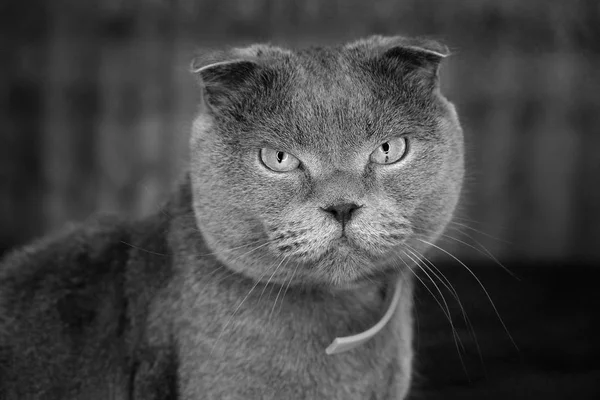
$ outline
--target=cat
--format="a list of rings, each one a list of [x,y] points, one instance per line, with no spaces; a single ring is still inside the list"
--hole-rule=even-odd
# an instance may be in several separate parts
[[[38,241],[7,256],[0,267],[0,399],[404,399],[409,392],[412,372],[412,278],[415,256],[425,252],[449,224],[460,196],[464,171],[462,132],[454,106],[440,93],[438,70],[449,49],[433,40],[374,36],[339,46],[289,49],[263,44],[203,54],[192,63],[201,99],[190,137],[190,165],[176,191],[160,212],[139,221],[124,221],[102,216]],[[335,338],[351,336],[375,325],[386,312],[392,317],[370,339],[350,350],[329,354],[328,346]]]

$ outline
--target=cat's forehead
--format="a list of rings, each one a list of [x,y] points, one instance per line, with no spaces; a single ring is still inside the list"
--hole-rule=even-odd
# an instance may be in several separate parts
[[[430,107],[431,87],[421,89],[418,79],[412,79],[409,87],[403,84],[404,76],[419,67],[403,68],[403,60],[374,58],[365,54],[363,50],[348,46],[328,47],[314,47],[292,50],[257,45],[240,51],[244,57],[254,57],[254,62],[241,65],[237,72],[242,76],[248,77],[243,86],[233,86],[233,95],[223,97],[227,102],[232,101],[233,118],[222,119],[227,126],[223,132],[233,134],[233,142],[249,145],[259,145],[261,140],[276,146],[317,150],[328,149],[343,153],[355,151],[361,146],[369,146],[403,133],[422,122],[432,125],[431,113],[437,111]]]
[[[293,58],[285,63],[280,71],[285,82],[276,95],[278,117],[273,121],[285,120],[290,129],[279,133],[292,142],[305,146],[321,148],[333,146],[337,149],[344,145],[355,150],[357,145],[371,139],[375,141],[391,134],[408,118],[409,108],[402,105],[402,93],[395,92],[396,101],[385,101],[385,95],[381,90],[342,48],[310,48],[295,53]]]

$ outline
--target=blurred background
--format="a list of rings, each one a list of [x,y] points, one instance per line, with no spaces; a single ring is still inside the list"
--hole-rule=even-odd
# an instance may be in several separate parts
[[[210,0],[72,0],[4,0],[0,6],[0,253],[73,221],[80,221],[99,211],[137,217],[156,211],[185,166],[188,130],[198,102],[198,91],[188,69],[192,54],[199,48],[267,41],[284,45],[324,44],[350,40],[373,33],[429,36],[447,43],[455,54],[446,61],[441,70],[444,92],[457,106],[466,135],[469,167],[467,187],[459,218],[448,234],[478,248],[478,242],[500,259],[600,261],[600,3],[596,0],[457,0],[450,2],[427,0]],[[485,256],[451,239],[445,245],[460,257]]]

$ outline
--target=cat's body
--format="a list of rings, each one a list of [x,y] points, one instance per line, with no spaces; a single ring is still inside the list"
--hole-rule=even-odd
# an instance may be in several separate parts
[[[397,318],[372,341],[352,352],[328,357],[324,350],[335,337],[364,330],[374,324],[384,311],[385,301],[377,289],[357,294],[290,290],[282,297],[279,288],[257,285],[239,309],[232,325],[219,337],[231,314],[254,286],[254,282],[219,268],[214,257],[198,257],[199,262],[190,261],[189,256],[211,253],[194,228],[192,214],[167,211],[173,219],[158,216],[143,223],[125,225],[107,221],[79,227],[54,240],[39,243],[11,257],[6,261],[22,269],[16,281],[14,271],[3,271],[0,282],[11,289],[2,294],[1,373],[0,398],[97,399],[153,399],[190,398],[315,398],[340,399],[355,398],[395,398],[394,375],[407,368],[394,353],[410,354],[410,341],[402,345],[401,334],[409,328],[398,323],[411,317]],[[410,295],[408,289],[400,312],[409,313]],[[193,239],[195,249],[187,248]],[[409,377],[408,370],[399,375]]]
[[[197,67],[206,102],[194,126],[191,141],[192,162],[189,175],[167,207],[154,216],[138,223],[100,222],[39,243],[6,258],[0,271],[0,398],[87,399],[244,399],[255,398],[308,399],[403,399],[410,388],[412,358],[412,282],[409,264],[445,229],[459,197],[462,179],[462,136],[454,110],[437,90],[437,65],[443,56],[432,43],[378,37],[337,48],[293,52],[264,45],[211,56]],[[335,337],[352,335],[373,326],[389,306],[389,296],[399,275],[402,295],[392,320],[374,337],[354,350],[328,356],[324,350]]]

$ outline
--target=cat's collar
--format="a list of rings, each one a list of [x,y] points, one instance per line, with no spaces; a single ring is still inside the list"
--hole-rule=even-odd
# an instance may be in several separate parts
[[[357,334],[349,336],[335,338],[334,340],[325,350],[328,355],[336,354],[350,350],[368,341],[381,331],[386,325],[392,317],[399,302],[402,285],[400,277],[396,282],[392,298],[390,302],[387,310],[381,319],[373,326],[367,330]]]

